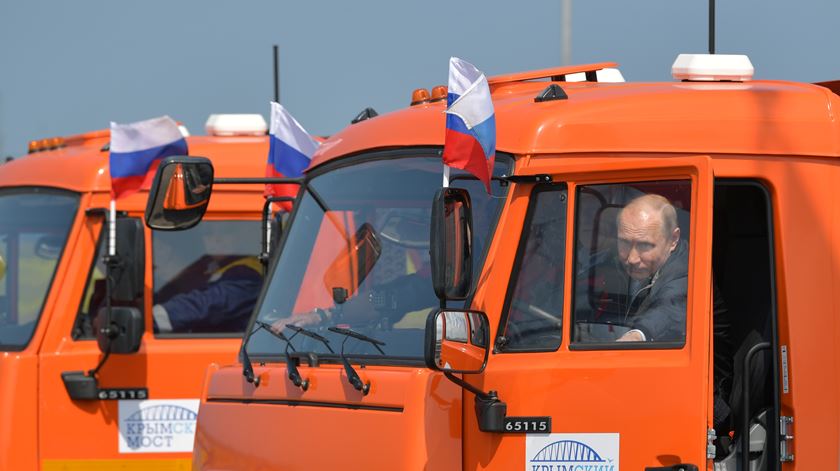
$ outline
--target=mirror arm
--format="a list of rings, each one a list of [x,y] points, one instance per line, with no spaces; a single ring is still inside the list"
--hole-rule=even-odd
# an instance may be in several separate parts
[[[459,378],[450,372],[444,370],[443,375],[448,378],[448,379],[464,389],[465,389],[472,393],[477,397],[481,397],[483,399],[487,399],[491,397],[491,394],[486,393],[481,390]]]

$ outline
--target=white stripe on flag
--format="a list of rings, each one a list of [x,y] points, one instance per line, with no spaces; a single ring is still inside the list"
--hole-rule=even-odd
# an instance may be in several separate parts
[[[124,153],[140,151],[163,146],[184,138],[176,122],[168,116],[163,116],[157,118],[126,124],[111,123],[110,151],[116,153]]]
[[[306,156],[311,157],[318,147],[318,144],[283,106],[275,102],[271,102],[271,117],[270,134],[297,150]]]
[[[472,64],[457,57],[451,57],[450,62],[449,73],[448,92],[459,95],[465,94],[471,86],[475,84],[483,74]]]
[[[494,112],[489,86],[483,73],[476,82],[448,108],[446,112],[460,117],[464,122],[469,130],[493,116]]]

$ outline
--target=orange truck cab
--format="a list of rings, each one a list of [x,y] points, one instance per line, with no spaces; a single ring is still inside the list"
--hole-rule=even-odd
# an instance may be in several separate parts
[[[198,401],[206,366],[212,362],[233,362],[257,295],[246,298],[233,307],[207,301],[190,312],[213,307],[207,315],[176,319],[173,315],[205,289],[218,289],[217,278],[226,279],[236,272],[248,279],[243,286],[256,293],[264,270],[256,257],[260,254],[261,187],[232,185],[219,189],[206,211],[208,225],[184,232],[150,232],[142,222],[148,191],[141,191],[117,201],[117,251],[110,294],[106,282],[106,215],[110,200],[108,130],[31,143],[30,154],[0,165],[0,424],[0,470],[142,469],[189,469]],[[240,119],[229,115],[213,118],[209,136],[187,137],[190,152],[211,157],[219,177],[249,176],[263,172],[268,145],[264,120],[258,115],[261,129],[248,129],[255,117]],[[125,315],[127,332],[114,332],[115,340],[105,362],[108,340],[101,335],[103,311],[110,301],[113,317]],[[168,307],[172,325],[165,329],[155,323],[152,313]]]
[[[833,186],[840,182],[840,99],[828,86],[752,79],[752,66],[744,56],[721,65],[719,56],[675,62],[676,81],[661,83],[613,83],[598,81],[614,63],[573,66],[489,78],[498,135],[490,195],[475,178],[453,169],[447,189],[441,191],[446,89],[426,92],[408,108],[355,123],[322,143],[307,173],[243,343],[243,362],[208,368],[195,437],[194,465],[199,469],[522,469],[536,471],[836,469],[840,463],[840,410],[837,365],[840,305],[840,195]],[[255,378],[242,377],[251,366]]]

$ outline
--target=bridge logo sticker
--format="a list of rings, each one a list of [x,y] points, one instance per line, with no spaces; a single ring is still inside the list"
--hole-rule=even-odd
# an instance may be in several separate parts
[[[555,433],[553,434],[529,434],[526,438],[526,471],[619,471],[619,433]]]
[[[119,453],[154,453],[177,452],[192,452],[199,405],[199,399],[173,399],[169,400],[119,400]]]

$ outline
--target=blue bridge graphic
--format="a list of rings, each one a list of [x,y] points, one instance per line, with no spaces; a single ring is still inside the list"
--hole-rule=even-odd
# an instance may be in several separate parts
[[[174,405],[158,405],[139,410],[128,417],[125,421],[148,421],[197,420],[197,414],[191,410],[186,408]]]
[[[539,451],[531,460],[533,462],[552,462],[556,463],[569,462],[605,462],[597,452],[587,445],[573,440],[563,440],[549,444]]]

